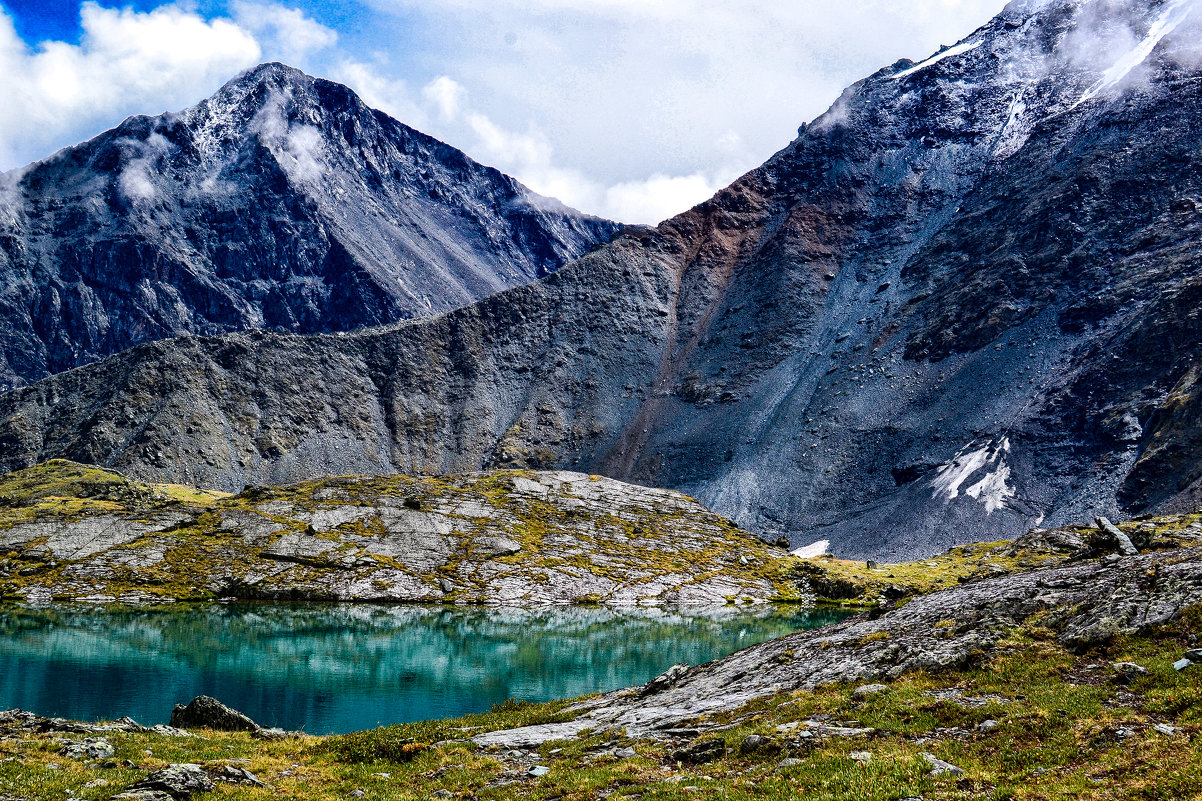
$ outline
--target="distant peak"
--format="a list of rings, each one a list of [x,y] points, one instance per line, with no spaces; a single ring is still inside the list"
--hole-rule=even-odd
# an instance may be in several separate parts
[[[313,83],[315,79],[298,69],[279,62],[267,62],[247,70],[231,79],[218,91],[217,95],[246,95],[261,87],[280,88],[305,85]]]

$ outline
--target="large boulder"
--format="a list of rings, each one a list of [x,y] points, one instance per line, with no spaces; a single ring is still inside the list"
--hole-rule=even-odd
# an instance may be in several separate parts
[[[169,726],[180,729],[194,729],[203,728],[224,731],[255,731],[260,728],[254,721],[244,714],[226,706],[216,699],[208,696],[198,696],[186,706],[177,704],[173,710]]]
[[[194,793],[212,791],[215,786],[213,780],[200,765],[188,763],[167,765],[167,767],[152,773],[144,779],[131,786],[127,791],[146,791],[167,793],[174,798],[186,798]]]

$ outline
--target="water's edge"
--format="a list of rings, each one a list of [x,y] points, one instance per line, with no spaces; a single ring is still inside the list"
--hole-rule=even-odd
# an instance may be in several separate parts
[[[127,715],[146,725],[167,722],[172,706],[200,694],[213,695],[263,724],[324,734],[424,719],[453,717],[485,710],[507,698],[547,702],[644,683],[676,662],[701,663],[791,632],[841,620],[850,611],[771,605],[704,607],[644,607],[569,606],[532,608],[300,603],[240,602],[138,607],[71,605],[34,606],[0,605],[0,708],[19,707],[39,714],[81,720],[110,720]]]

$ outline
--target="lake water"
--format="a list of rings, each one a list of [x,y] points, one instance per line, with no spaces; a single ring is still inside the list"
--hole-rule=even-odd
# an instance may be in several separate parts
[[[514,609],[348,605],[215,604],[165,609],[109,609],[73,606],[0,606],[0,709],[19,708],[45,715],[84,720],[114,719],[127,714],[145,725],[167,722],[172,706],[201,694],[212,695],[261,723],[318,734],[358,730],[384,724],[454,716],[482,711],[508,698],[542,702],[644,683],[677,662],[701,663],[768,639],[837,621],[845,612],[782,607],[659,609],[558,608]]]

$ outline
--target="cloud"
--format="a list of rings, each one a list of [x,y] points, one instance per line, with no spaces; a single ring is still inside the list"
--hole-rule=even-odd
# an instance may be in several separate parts
[[[368,0],[380,11],[379,30],[391,29],[407,43],[404,52],[390,52],[374,63],[383,74],[404,74],[412,81],[436,63],[423,82],[446,74],[469,91],[476,110],[506,130],[524,132],[533,126],[554,145],[557,163],[609,185],[646,180],[658,173],[671,176],[742,172],[759,164],[794,138],[797,127],[822,113],[847,85],[904,56],[917,61],[963,37],[1001,10],[1006,0],[859,0],[847,4],[824,0],[428,0]],[[733,129],[742,143],[737,165],[721,140]],[[430,132],[450,136],[458,134],[447,126]]]
[[[274,57],[291,64],[302,64],[314,53],[335,46],[338,37],[336,32],[310,18],[301,10],[276,4],[239,0],[232,5],[233,19],[238,25],[254,34],[264,51],[272,53]]]
[[[689,207],[786,145],[799,126],[825,110],[847,84],[903,56],[920,60],[944,44],[957,40],[1001,9],[1005,0],[860,0],[848,4],[819,0],[469,0],[361,0],[353,16],[340,18],[334,4],[313,4],[309,13],[269,0],[182,0],[153,10],[111,9],[89,1],[81,10],[82,35],[78,44],[51,41],[32,49],[18,38],[9,19],[0,8],[0,89],[6,105],[0,116],[0,168],[16,166],[113,126],[129,114],[184,108],[212,93],[224,80],[262,60],[277,59],[348,84],[368,103],[580,209],[628,221],[652,222]],[[280,151],[304,173],[306,149],[301,135]],[[196,10],[224,7],[224,16]]]
[[[507,129],[473,106],[468,90],[449,76],[440,76],[423,87],[417,97],[412,97],[405,87],[391,86],[365,65],[355,64],[352,72],[344,71],[352,84],[359,79],[376,92],[384,87],[389,94],[390,103],[410,107],[421,104],[417,114],[441,127],[445,137],[477,159],[515,176],[536,192],[559,200],[576,208],[625,222],[654,224],[711,197],[715,192],[739,174],[737,168],[725,165],[708,174],[700,172],[684,175],[668,175],[658,171],[645,178],[620,181],[610,185],[580,170],[559,165],[550,138],[538,126],[531,124],[523,132]],[[742,141],[736,132],[726,132],[716,145],[729,152],[742,150]]]
[[[0,7],[0,96],[4,97],[4,108],[0,115],[0,169],[19,166],[119,123],[125,116],[181,108],[204,98],[237,73],[260,62],[278,42],[288,41],[297,52],[330,45],[335,36],[298,12],[278,6],[245,3],[237,6],[238,18],[208,19],[181,6],[166,5],[147,12],[106,8],[94,2],[85,2],[80,9],[81,36],[78,44],[50,41],[32,49],[17,36],[12,19]]]
[[[118,183],[118,188],[127,201],[134,203],[153,200],[157,194],[153,176],[156,172],[155,166],[167,153],[170,146],[169,141],[159,133],[153,133],[144,141],[124,140],[120,143],[127,155]]]
[[[426,86],[423,90],[423,98],[436,106],[442,119],[446,121],[453,121],[458,115],[466,100],[466,90],[454,80],[446,76],[441,76]]]
[[[323,137],[318,129],[310,125],[291,123],[288,119],[286,109],[291,97],[278,91],[272,93],[264,102],[252,123],[252,129],[263,143],[272,153],[287,175],[295,181],[311,182],[320,178],[324,170],[323,159]]]
[[[368,106],[382,111],[413,128],[429,132],[429,116],[425,106],[404,80],[386,76],[378,67],[348,58],[327,72],[331,78],[353,88]]]

